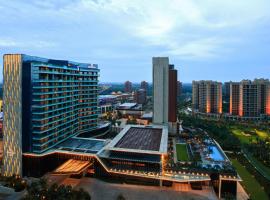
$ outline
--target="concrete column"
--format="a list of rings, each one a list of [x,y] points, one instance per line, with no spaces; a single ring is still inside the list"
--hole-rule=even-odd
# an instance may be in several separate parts
[[[221,187],[222,181],[219,177],[219,189],[218,196],[220,200],[221,198]]]

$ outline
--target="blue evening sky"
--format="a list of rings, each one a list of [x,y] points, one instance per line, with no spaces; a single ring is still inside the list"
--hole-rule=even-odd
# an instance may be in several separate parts
[[[176,66],[179,71],[180,80],[184,82],[191,82],[192,80],[209,79],[223,81],[231,80],[252,79],[257,77],[270,78],[270,0],[265,0],[0,0],[0,65],[2,71],[2,55],[6,53],[21,53],[50,58],[71,60],[81,62],[98,63],[101,70],[100,82],[122,82],[128,80],[139,82],[143,80],[151,81],[151,61],[153,56],[170,56],[170,62]]]

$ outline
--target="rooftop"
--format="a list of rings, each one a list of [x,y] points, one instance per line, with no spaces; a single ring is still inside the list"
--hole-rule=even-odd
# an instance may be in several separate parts
[[[144,119],[148,119],[153,117],[153,112],[148,112],[150,113],[144,113],[141,118]]]
[[[55,147],[59,150],[70,151],[74,152],[89,153],[96,153],[103,148],[106,144],[106,140],[97,139],[89,138],[82,138],[72,137],[74,138],[70,138],[59,144]]]
[[[158,151],[160,146],[160,142],[162,133],[162,129],[152,128],[145,128],[131,127],[127,132],[118,142],[115,146],[115,147],[120,148],[139,149],[143,150],[147,150]]]
[[[134,110],[138,111],[137,110],[141,111],[142,110],[142,106],[141,104],[133,103],[122,103],[124,104],[119,104],[121,105],[117,106],[117,110]]]
[[[92,164],[88,161],[84,161],[78,160],[70,159],[64,163],[56,169],[53,173],[54,174],[78,174],[82,172],[84,170]]]
[[[137,105],[137,103],[124,103],[120,105],[119,104],[118,108],[123,109],[128,109],[133,107]]]
[[[168,152],[167,151],[167,147],[168,133],[167,127],[163,126],[157,126],[159,125],[151,126],[129,125],[127,125],[109,144],[107,148],[110,150],[119,151],[133,152],[140,153],[155,153],[159,154]]]
[[[99,95],[99,97],[97,98],[102,99],[113,99],[118,98],[114,95]]]
[[[16,55],[21,55],[24,62],[35,62],[49,64],[70,68],[74,68],[77,69],[78,67],[81,68],[95,69],[98,70],[98,66],[97,64],[83,63],[73,62],[75,61],[62,60],[50,59],[34,56],[32,56],[24,54],[6,54],[3,56]]]

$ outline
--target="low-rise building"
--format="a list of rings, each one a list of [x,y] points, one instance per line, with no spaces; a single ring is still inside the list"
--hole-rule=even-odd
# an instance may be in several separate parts
[[[141,104],[133,103],[123,103],[116,107],[116,112],[117,110],[120,114],[121,112],[122,117],[128,118],[129,117],[135,118],[139,118],[144,112]]]

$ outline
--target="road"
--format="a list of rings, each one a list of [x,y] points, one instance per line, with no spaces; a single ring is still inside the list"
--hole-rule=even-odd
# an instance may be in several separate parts
[[[270,177],[268,173],[266,172],[261,168],[260,169],[260,165],[259,167],[249,156],[248,153],[243,152],[243,154],[252,166],[265,178],[270,181]]]

